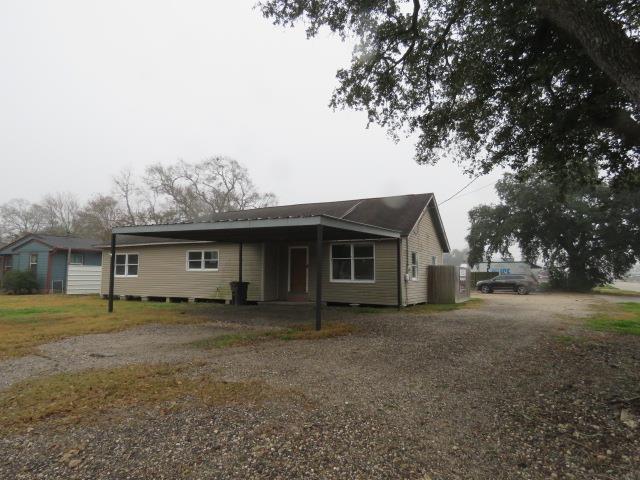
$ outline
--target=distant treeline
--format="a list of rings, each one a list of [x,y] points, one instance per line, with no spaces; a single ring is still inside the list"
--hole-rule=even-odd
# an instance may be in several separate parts
[[[45,233],[61,235],[75,235],[99,239],[107,239],[113,227],[121,225],[132,225],[200,221],[206,220],[214,213],[273,205],[277,203],[275,194],[259,192],[249,176],[247,169],[233,159],[216,157],[197,163],[177,162],[167,166],[157,164],[149,165],[138,179],[129,168],[112,177],[112,188],[110,192],[97,194],[83,204],[72,192],[46,193],[38,203],[22,199],[13,199],[0,206],[0,243],[10,241],[26,233]]]

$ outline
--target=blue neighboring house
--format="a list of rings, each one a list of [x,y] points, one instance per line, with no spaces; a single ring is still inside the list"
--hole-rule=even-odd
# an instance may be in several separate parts
[[[101,266],[101,250],[94,247],[102,242],[98,240],[71,236],[61,236],[41,234],[28,234],[0,248],[0,281],[5,272],[12,270],[23,271],[32,271],[36,276],[40,291],[47,293],[67,293],[70,266]]]

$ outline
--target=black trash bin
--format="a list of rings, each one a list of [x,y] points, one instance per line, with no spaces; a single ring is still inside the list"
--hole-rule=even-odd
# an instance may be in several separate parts
[[[230,282],[230,286],[232,294],[232,303],[238,305],[242,305],[246,304],[247,299],[247,295],[249,282],[242,282],[234,281]]]

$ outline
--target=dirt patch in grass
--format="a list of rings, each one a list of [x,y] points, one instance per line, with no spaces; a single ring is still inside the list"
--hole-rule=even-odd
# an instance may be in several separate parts
[[[191,345],[197,348],[207,349],[224,348],[228,347],[252,345],[262,342],[273,340],[281,340],[285,341],[298,340],[312,340],[337,337],[340,336],[350,335],[356,332],[358,328],[353,325],[345,323],[329,323],[324,325],[322,329],[317,331],[310,325],[298,325],[284,329],[264,331],[252,331],[237,333],[215,336],[199,340],[191,343]]]
[[[640,335],[640,303],[632,302],[627,302],[616,305],[607,305],[606,310],[602,310],[597,314],[587,320],[587,325],[594,330],[612,332],[624,334]]]
[[[484,300],[479,298],[471,298],[465,302],[450,304],[423,304],[411,306],[406,308],[406,312],[410,314],[426,314],[452,311],[456,310],[474,308],[478,307],[484,303]]]
[[[462,309],[474,308],[484,304],[484,299],[478,298],[470,298],[468,301],[459,303],[449,304],[421,304],[409,306],[401,309],[398,313],[401,315],[406,313],[411,314],[426,314],[442,312],[447,312]],[[397,311],[395,307],[368,307],[353,307],[352,309],[353,313],[362,314],[388,314]]]
[[[93,419],[107,411],[170,402],[169,407],[176,408],[179,401],[197,402],[202,405],[210,406],[234,404],[258,404],[272,397],[276,393],[274,389],[261,382],[229,382],[213,379],[209,376],[195,374],[192,365],[136,365],[102,370],[91,370],[76,374],[65,373],[20,383],[5,391],[0,393],[0,431],[9,432],[23,429],[46,420],[56,425],[81,422]]]
[[[206,305],[139,302],[117,302],[114,313],[107,313],[107,302],[96,296],[30,295],[21,296],[4,295],[0,297],[0,359],[28,354],[37,346],[66,337],[88,334],[114,332],[149,323],[170,324],[189,324],[207,321]]]

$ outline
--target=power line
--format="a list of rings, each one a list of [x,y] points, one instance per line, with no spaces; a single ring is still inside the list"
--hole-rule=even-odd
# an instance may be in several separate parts
[[[479,175],[475,176],[472,180],[459,190],[451,196],[443,201],[439,203],[439,207],[445,203],[454,198],[462,192],[467,188],[481,176]]]
[[[463,194],[458,196],[457,198],[463,197],[477,192],[489,187],[493,186],[499,180],[497,180],[478,188],[467,192]]]

